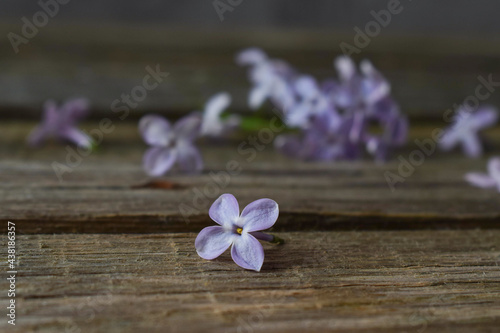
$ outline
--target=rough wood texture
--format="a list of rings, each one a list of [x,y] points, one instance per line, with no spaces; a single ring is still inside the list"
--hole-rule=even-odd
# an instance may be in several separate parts
[[[233,263],[227,253],[212,262],[199,259],[193,248],[195,233],[141,235],[29,235],[18,238],[19,265],[18,290],[18,325],[11,332],[247,332],[318,332],[322,331],[355,332],[495,332],[500,324],[500,230],[450,231],[366,231],[278,233],[288,242],[282,246],[265,245],[266,261],[260,273],[242,270]],[[6,322],[1,320],[0,327],[7,332]]]
[[[0,191],[0,218],[16,220],[21,224],[20,233],[84,232],[130,232],[139,233],[181,231],[197,231],[210,221],[206,213],[211,203],[221,194],[227,192],[235,194],[243,205],[262,197],[270,197],[279,201],[282,219],[276,228],[280,230],[377,229],[383,228],[402,229],[457,227],[498,227],[500,223],[500,195],[494,190],[484,190],[472,187],[463,180],[464,174],[472,170],[485,171],[487,159],[471,160],[457,154],[434,153],[402,183],[398,184],[395,191],[390,190],[384,175],[387,170],[398,174],[399,160],[378,166],[368,159],[362,162],[314,163],[291,162],[276,152],[270,143],[264,149],[255,153],[255,158],[248,162],[252,154],[238,152],[238,146],[249,139],[235,140],[222,146],[201,142],[206,164],[205,172],[200,175],[175,175],[162,178],[174,188],[147,188],[148,179],[141,168],[142,155],[146,148],[138,136],[135,124],[117,124],[116,130],[107,136],[98,151],[82,159],[82,163],[64,176],[61,184],[51,166],[54,161],[65,163],[67,151],[64,146],[50,145],[38,150],[27,149],[23,145],[23,138],[29,131],[30,126],[5,123],[2,127],[11,144],[2,151],[10,158],[0,161],[0,180],[3,185]],[[226,171],[226,163],[231,160],[237,161],[242,171],[226,180],[215,181],[213,175]],[[413,137],[424,138],[436,127],[414,128]],[[407,149],[397,153],[407,160],[415,145],[410,143]],[[496,144],[500,143],[497,129],[488,134]],[[191,208],[187,220],[180,207],[182,203]]]
[[[379,166],[368,160],[328,164],[292,162],[277,154],[269,144],[249,162],[249,155],[238,153],[238,145],[249,137],[235,138],[223,145],[201,143],[207,168],[202,175],[172,175],[151,183],[141,169],[141,157],[146,148],[137,134],[136,124],[116,122],[116,129],[106,137],[97,151],[88,156],[60,183],[51,167],[53,160],[64,164],[67,152],[64,145],[50,144],[38,150],[27,149],[22,142],[34,124],[2,121],[0,128],[5,143],[0,150],[0,220],[16,222],[18,263],[17,296],[17,325],[13,328],[1,319],[0,331],[25,332],[301,332],[496,332],[500,324],[500,197],[497,192],[477,189],[466,184],[461,177],[469,170],[485,170],[486,158],[470,161],[457,154],[434,153],[393,193],[383,177],[386,170],[397,172],[398,161]],[[194,237],[202,227],[213,224],[206,214],[214,198],[224,192],[234,193],[243,205],[260,197],[271,197],[279,202],[281,215],[274,230],[288,242],[282,246],[265,245],[266,259],[261,273],[245,271],[234,264],[227,253],[215,261],[204,261],[194,251]],[[242,171],[200,204],[199,211],[185,220],[179,209],[179,204],[192,202],[197,188],[202,191],[213,179],[209,173],[226,170],[226,162],[233,159],[240,163]],[[425,138],[439,125],[413,128],[412,138]],[[500,133],[495,128],[487,135],[498,146]],[[407,158],[415,146],[411,143],[408,148],[398,153]],[[88,131],[96,127],[95,122],[83,125]],[[8,301],[6,293],[0,293],[2,305]],[[0,248],[6,249],[6,239],[1,237]]]

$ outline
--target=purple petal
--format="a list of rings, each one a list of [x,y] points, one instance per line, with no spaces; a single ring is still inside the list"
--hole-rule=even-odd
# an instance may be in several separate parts
[[[201,172],[203,169],[203,160],[200,153],[196,147],[187,141],[178,141],[176,149],[177,157],[176,155],[178,165],[180,170],[184,172],[191,173]]]
[[[202,119],[200,115],[196,113],[193,113],[182,118],[175,123],[173,131],[175,135],[178,140],[194,141],[199,135],[201,129]]]
[[[205,259],[210,260],[216,258],[222,254],[233,242],[233,241],[237,236],[219,226],[211,226],[205,228],[200,232],[196,238],[195,243],[195,247],[197,252],[199,256]]]
[[[472,118],[468,119],[471,123],[472,127],[479,129],[487,127],[492,126],[497,122],[498,118],[498,113],[495,107],[480,107],[476,112],[472,114]]]
[[[65,102],[61,107],[61,111],[64,115],[67,121],[73,123],[80,119],[84,118],[88,114],[89,108],[89,103],[88,99],[84,98],[74,98],[76,99],[71,99]]]
[[[482,153],[482,146],[480,141],[478,137],[474,134],[469,134],[462,138],[463,148],[464,152],[468,157],[475,158],[479,157]]]
[[[313,77],[307,75],[303,75],[296,80],[294,84],[294,87],[296,91],[301,97],[306,99],[310,99],[318,95],[319,91],[319,89],[318,85],[316,81]]]
[[[371,137],[367,142],[366,147],[369,153],[373,155],[374,156],[376,161],[381,162],[386,161],[388,156],[388,144],[378,137]]]
[[[231,101],[231,96],[227,93],[223,92],[216,95],[209,99],[205,106],[205,111],[204,109],[201,131],[202,135],[219,135],[223,131],[224,127],[223,123],[220,118],[221,113],[228,107]]]
[[[257,271],[261,271],[260,270],[264,261],[264,253],[263,248],[259,241],[253,236],[245,232],[239,237],[236,237],[234,241],[231,251],[231,255],[235,263],[244,268]]]
[[[223,110],[227,108],[231,102],[231,96],[229,93],[225,92],[221,92],[211,97],[207,102],[205,106],[205,110],[204,112],[210,115],[215,117],[219,117]]]
[[[497,182],[494,178],[486,174],[482,173],[478,173],[470,172],[472,173],[467,173],[465,176],[465,180],[471,184],[478,187],[485,188],[490,188],[496,186]]]
[[[300,127],[304,128],[310,125],[308,121],[311,115],[311,103],[304,101],[290,108],[289,112],[286,113],[285,118],[285,123],[290,127]]]
[[[142,117],[139,123],[139,130],[145,142],[150,145],[155,146],[166,146],[170,144],[172,134],[170,124],[165,118],[158,115],[147,115]]]
[[[487,167],[489,175],[494,178],[499,185],[500,185],[500,158],[496,157],[490,159]]]
[[[248,232],[259,231],[267,229],[273,226],[277,219],[279,214],[279,209],[278,205],[275,201],[270,199],[264,198],[255,201],[247,205],[242,211],[241,216],[244,231]]]
[[[267,85],[262,84],[256,86],[252,88],[249,94],[248,101],[249,107],[254,110],[259,108],[265,101],[269,96],[270,95],[269,86]]]
[[[73,127],[71,127],[63,130],[58,134],[61,138],[69,141],[80,147],[82,147],[86,148],[91,147],[92,143],[92,141],[90,137],[78,129]]]
[[[237,55],[236,60],[237,64],[242,65],[255,65],[264,61],[267,59],[267,56],[261,49],[257,48],[249,48],[242,51],[238,54]]]
[[[273,88],[274,88],[271,97],[271,101],[283,112],[285,112],[295,104],[295,95],[292,88],[285,80],[280,79],[275,81]]]
[[[147,150],[144,155],[143,160],[143,166],[146,172],[151,176],[160,176],[169,171],[172,166],[176,160],[176,151],[169,147],[152,147]]]
[[[394,121],[392,128],[391,139],[392,140],[391,144],[397,146],[403,145],[406,141],[408,136],[409,128],[409,123],[407,117],[401,116]]]
[[[237,201],[235,197],[231,194],[226,193],[221,195],[212,205],[209,210],[209,215],[211,219],[220,225],[225,226],[232,227],[236,222],[239,218],[239,206]]]
[[[451,128],[446,129],[441,138],[439,141],[439,148],[445,151],[451,150],[457,143],[458,141],[457,133],[452,126]]]
[[[351,79],[355,76],[356,72],[356,67],[354,63],[350,57],[346,56],[340,56],[335,59],[334,64],[335,67],[342,81],[347,81]]]
[[[353,143],[356,143],[362,140],[362,136],[363,136],[366,125],[366,118],[363,112],[359,111],[354,113],[352,121],[352,125],[349,131],[349,141]]]
[[[360,68],[365,77],[362,82],[362,86],[364,98],[365,102],[369,104],[374,104],[381,100],[390,94],[390,85],[385,79],[374,67],[368,60],[363,60],[360,65]]]

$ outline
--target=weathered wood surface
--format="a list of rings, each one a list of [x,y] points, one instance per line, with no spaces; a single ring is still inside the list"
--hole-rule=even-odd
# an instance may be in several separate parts
[[[383,177],[386,170],[397,172],[398,161],[379,166],[369,160],[328,164],[291,162],[268,145],[250,161],[236,148],[249,137],[234,138],[223,145],[200,142],[207,166],[201,175],[173,175],[164,177],[154,186],[145,186],[150,181],[141,170],[141,157],[146,148],[137,133],[136,124],[115,121],[116,129],[105,137],[102,144],[59,182],[51,166],[54,161],[65,163],[67,151],[64,145],[49,144],[41,149],[27,149],[23,141],[34,124],[5,121],[0,123],[3,142],[0,151],[0,220],[16,222],[18,266],[17,293],[17,325],[13,327],[0,320],[0,331],[25,332],[272,332],[496,332],[500,324],[500,196],[497,192],[477,189],[463,182],[463,173],[472,170],[485,171],[487,159],[469,160],[458,154],[434,153],[393,193]],[[234,264],[228,253],[213,262],[198,258],[194,248],[195,234],[205,226],[213,224],[206,212],[215,197],[224,192],[236,194],[241,206],[261,197],[271,197],[280,204],[280,217],[274,230],[288,242],[282,246],[265,245],[266,259],[261,273],[245,271]],[[210,174],[225,170],[228,160],[238,161],[242,171],[203,201],[198,212],[185,219],[178,208],[181,203],[192,204],[195,189],[203,190],[213,179]],[[445,124],[412,128],[412,138],[428,138],[432,130]],[[493,144],[498,145],[500,141],[498,128],[487,133]],[[411,144],[399,153],[407,159],[415,146]],[[7,304],[7,293],[0,293],[1,304]],[[97,126],[91,122],[83,125],[89,131]],[[6,249],[6,239],[1,237],[0,248]],[[0,287],[7,288],[5,280]]]
[[[19,54],[13,52],[6,38],[0,52],[0,117],[35,117],[43,102],[48,98],[63,99],[73,96],[86,96],[92,101],[94,116],[99,117],[110,113],[112,102],[123,94],[129,94],[134,87],[142,84],[146,72],[145,67],[159,65],[162,70],[171,73],[157,88],[149,92],[147,98],[130,110],[130,117],[136,118],[144,111],[153,111],[168,114],[180,114],[200,108],[208,97],[220,91],[228,91],[235,97],[231,109],[238,112],[249,112],[246,102],[249,86],[246,70],[235,65],[234,58],[237,51],[252,46],[262,47],[273,57],[285,59],[301,72],[314,75],[321,79],[336,76],[331,61],[342,53],[339,46],[342,42],[353,43],[354,31],[343,32],[327,30],[254,30],[248,31],[228,28],[222,24],[218,29],[200,32],[187,29],[160,27],[152,27],[99,26],[52,22],[26,45],[21,45]],[[500,82],[500,44],[495,36],[482,39],[475,38],[440,36],[394,36],[381,33],[358,55],[354,55],[357,61],[368,57],[392,82],[394,95],[404,111],[413,117],[441,119],[445,110],[463,102],[466,97],[475,94],[479,75],[486,77],[491,74],[495,82]],[[0,22],[0,36],[20,30],[20,20]],[[496,90],[485,102],[500,105],[500,95]]]
[[[161,180],[174,185],[171,189],[148,188],[143,186],[149,182],[141,167],[142,155],[146,148],[139,136],[135,124],[117,123],[116,130],[107,135],[97,151],[82,159],[81,164],[63,175],[63,182],[59,181],[51,165],[54,161],[65,164],[67,152],[63,145],[51,145],[35,150],[24,147],[24,138],[31,126],[7,123],[0,125],[8,143],[3,149],[4,158],[0,161],[0,218],[19,221],[21,233],[88,232],[129,232],[140,233],[178,231],[196,231],[211,221],[206,214],[210,205],[220,194],[228,192],[235,194],[242,206],[258,198],[269,197],[278,200],[282,218],[276,229],[281,230],[309,230],[385,228],[402,229],[453,227],[476,228],[500,227],[500,195],[494,190],[484,190],[472,187],[463,180],[464,173],[471,171],[486,171],[487,158],[472,160],[457,154],[434,153],[392,192],[383,173],[390,171],[398,174],[399,160],[380,165],[368,160],[356,162],[314,163],[293,162],[277,153],[270,143],[261,151],[256,151],[254,160],[248,161],[252,154],[237,152],[241,142],[248,142],[247,138],[220,145],[201,143],[206,166],[202,175],[168,175]],[[236,160],[242,170],[236,175],[216,181],[212,175],[227,171],[226,165],[229,160]],[[416,127],[412,135],[421,139],[427,137],[434,127]],[[499,130],[495,129],[488,133],[493,143],[500,144]],[[397,153],[407,160],[415,145],[410,143],[408,148]],[[188,215],[182,215],[181,203],[191,208]],[[87,124],[89,131],[94,126]]]
[[[260,273],[242,270],[233,263],[228,253],[213,261],[199,259],[194,249],[195,233],[180,233],[136,235],[28,235],[18,237],[19,272],[17,289],[18,325],[8,328],[4,319],[0,321],[1,331],[9,332],[297,332],[497,332],[500,325],[500,230],[426,230],[422,231],[392,231],[294,232],[278,233],[288,242],[282,246],[265,245],[266,260]]]

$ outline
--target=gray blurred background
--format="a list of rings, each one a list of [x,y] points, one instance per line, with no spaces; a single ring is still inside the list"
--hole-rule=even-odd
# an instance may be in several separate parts
[[[7,37],[9,33],[21,34],[23,16],[31,20],[41,8],[37,1],[3,0],[0,4],[0,34],[1,38],[0,63],[0,117],[10,118],[39,117],[41,105],[48,97],[60,100],[73,96],[86,96],[92,100],[94,117],[109,112],[111,103],[140,83],[145,74],[145,67],[158,65],[171,75],[132,111],[132,120],[150,111],[176,115],[199,108],[207,97],[223,89],[234,95],[233,109],[247,113],[246,96],[249,86],[245,70],[236,66],[233,60],[237,51],[250,46],[262,46],[271,56],[285,59],[302,72],[312,74],[321,79],[335,75],[332,65],[333,58],[341,54],[340,45],[344,42],[353,44],[356,26],[363,30],[367,23],[374,20],[371,11],[386,10],[390,1],[356,1],[242,0],[238,6],[231,6],[227,0],[220,0],[233,8],[225,13],[222,22],[214,6],[214,1],[122,1],[72,0],[60,6],[57,14],[26,44],[19,45],[19,52],[15,53]],[[354,59],[369,58],[392,81],[394,94],[405,112],[415,118],[440,118],[444,111],[474,92],[478,75],[500,77],[500,21],[497,16],[500,11],[500,1],[433,1],[401,0],[401,13],[392,16],[390,24],[382,29]],[[487,102],[500,105],[500,94],[494,94]]]

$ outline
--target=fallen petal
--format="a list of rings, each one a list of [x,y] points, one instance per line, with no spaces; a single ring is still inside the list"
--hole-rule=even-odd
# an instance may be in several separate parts
[[[251,232],[256,231],[265,230],[273,226],[277,219],[279,214],[279,209],[278,205],[275,201],[270,199],[264,198],[255,201],[247,205],[243,210],[241,214],[241,218],[243,221],[243,227],[246,232]]]
[[[203,229],[198,235],[195,241],[195,247],[197,252],[199,256],[205,259],[210,260],[216,258],[222,254],[232,244],[233,240],[237,236],[228,231],[224,230],[224,228],[217,226],[211,226]]]
[[[243,233],[240,237],[236,237],[234,241],[231,251],[231,255],[235,263],[244,268],[257,271],[260,271],[264,261],[264,251],[262,246],[256,238],[249,234]]]

